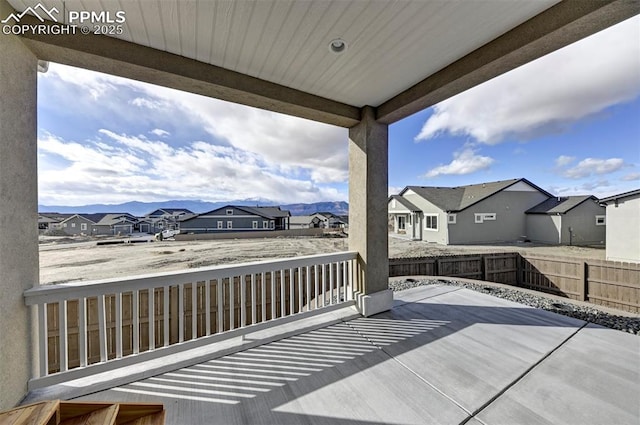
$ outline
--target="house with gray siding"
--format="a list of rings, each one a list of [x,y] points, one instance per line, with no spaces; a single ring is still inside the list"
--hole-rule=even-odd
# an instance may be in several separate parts
[[[640,263],[640,189],[631,191],[601,199],[600,202],[606,206],[606,260]]]
[[[74,214],[59,223],[58,228],[70,235],[84,235],[95,236],[118,235],[124,235],[133,233],[137,228],[137,219],[129,213],[95,213],[93,214]]]
[[[209,233],[232,232],[262,231],[289,230],[289,222],[290,212],[286,210],[281,210],[280,207],[251,207],[229,205],[201,214],[180,221],[180,233]]]
[[[189,218],[197,216],[191,210],[184,208],[160,208],[145,215],[144,220],[144,224],[148,223],[149,230],[145,231],[156,233],[165,230],[179,230],[180,222]],[[142,226],[145,228],[148,226]]]
[[[552,244],[577,245],[585,245],[604,244],[606,233],[606,211],[595,196],[586,195],[582,196],[554,197],[550,198],[526,211],[526,236],[530,241]]]
[[[399,194],[388,199],[388,211],[393,224],[393,232],[414,239],[446,245],[453,244],[468,244],[489,243],[520,240],[526,236],[526,211],[553,196],[526,179],[522,178],[455,187],[439,187],[407,186]]]

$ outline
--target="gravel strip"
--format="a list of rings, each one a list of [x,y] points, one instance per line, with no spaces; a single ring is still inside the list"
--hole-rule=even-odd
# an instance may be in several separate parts
[[[400,291],[424,285],[445,285],[461,287],[533,307],[542,309],[621,331],[640,336],[640,318],[628,317],[609,314],[600,310],[571,303],[523,292],[516,289],[509,289],[474,283],[451,280],[407,278],[389,281],[389,287],[394,291]]]

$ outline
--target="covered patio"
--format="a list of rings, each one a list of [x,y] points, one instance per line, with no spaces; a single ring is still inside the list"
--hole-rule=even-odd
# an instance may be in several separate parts
[[[421,302],[393,298],[388,286],[387,225],[388,125],[526,63],[640,13],[638,2],[625,0],[514,0],[509,2],[341,1],[278,0],[189,2],[169,1],[129,2],[0,0],[0,15],[10,28],[0,34],[0,135],[0,235],[0,308],[7,319],[0,321],[0,409],[14,406],[29,392],[31,382],[47,375],[47,291],[39,289],[37,205],[37,73],[39,61],[50,61],[129,78],[342,127],[349,129],[349,265],[341,288],[360,318],[320,329],[315,336],[348,341],[354,346],[329,345],[326,351],[338,350],[333,362],[327,354],[320,365],[305,367],[310,376],[275,373],[274,385],[247,386],[255,389],[224,396],[187,381],[186,385],[200,390],[177,391],[168,381],[151,381],[125,387],[127,397],[164,397],[153,392],[163,387],[171,423],[185,423],[183,414],[192,413],[189,423],[206,423],[215,414],[236,422],[334,422],[355,423],[390,422],[406,416],[406,424],[430,417],[442,422],[491,421],[511,393],[515,404],[538,403],[548,396],[518,399],[519,377],[543,358],[540,366],[572,348],[572,342],[590,339],[615,342],[622,336],[514,306],[465,304],[464,292],[438,295],[414,293]],[[124,12],[126,22],[123,32],[113,36],[64,32],[30,31],[31,27],[72,25],[70,11],[93,11],[97,17]],[[141,302],[139,291],[157,288],[140,286],[143,279],[125,279],[79,290],[85,296],[97,296],[97,311],[104,317],[105,297],[131,295],[136,316]],[[461,368],[446,355],[440,363],[425,361],[422,352],[451,340],[462,346]],[[260,348],[250,357],[272,359],[267,376],[279,370],[270,352],[281,344],[308,354],[304,336]],[[164,288],[179,287],[180,337],[190,324],[184,314],[185,283],[168,276],[152,278]],[[463,360],[478,338],[488,341],[498,337],[495,346],[507,356],[500,363],[497,350]],[[630,390],[619,395],[626,405],[608,400],[608,412],[626,422],[631,414]],[[66,325],[68,297],[76,288],[56,288],[60,322]],[[20,13],[36,7],[59,13],[46,20]],[[103,324],[100,336],[100,364],[110,364]],[[282,288],[294,281],[288,264],[279,273]],[[614,374],[627,389],[630,372],[623,367]],[[67,340],[61,336],[57,344],[66,369]],[[595,390],[583,399],[585,411],[599,414],[587,403],[591,394],[610,400]],[[437,376],[443,373],[458,382],[449,389]],[[390,390],[407,391],[406,398],[387,399]],[[78,315],[80,324],[87,319],[84,297]],[[12,32],[9,16],[26,30]],[[33,294],[43,294],[38,304],[25,302]],[[506,333],[492,336],[493,325],[503,326]],[[254,272],[242,271],[219,279],[232,279]],[[122,391],[111,390],[94,397],[122,395]],[[231,355],[231,367],[247,352]],[[470,381],[478,381],[482,388],[467,390]],[[213,369],[214,363],[195,367],[196,371]],[[150,351],[160,354],[151,335]],[[160,305],[148,297],[149,311]],[[421,354],[415,366],[410,365],[413,354]],[[204,298],[192,291],[194,304]],[[105,287],[116,288],[113,292],[95,292]],[[87,349],[81,336],[80,353]],[[558,405],[558,416],[567,410]],[[237,371],[260,376],[261,372]],[[484,360],[495,363],[485,369]]]

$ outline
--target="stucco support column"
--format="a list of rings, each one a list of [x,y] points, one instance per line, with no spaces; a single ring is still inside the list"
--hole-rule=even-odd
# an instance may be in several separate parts
[[[25,306],[23,292],[39,282],[37,211],[37,59],[16,36],[0,34],[0,315],[0,410],[15,406],[26,394],[28,381],[32,376],[38,361],[34,349],[37,320],[32,320],[31,309]],[[4,0],[0,0],[0,17],[7,17],[13,10]]]
[[[349,249],[358,252],[358,276],[356,299],[359,310],[365,316],[370,316],[391,308],[392,300],[392,293],[388,288],[388,211],[387,207],[388,193],[388,125],[375,122],[375,109],[364,106],[360,123],[349,129]]]

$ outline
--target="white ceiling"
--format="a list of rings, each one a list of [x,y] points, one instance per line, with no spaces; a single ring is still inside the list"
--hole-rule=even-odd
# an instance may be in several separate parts
[[[109,11],[112,15],[121,10],[126,13],[125,32],[119,38],[135,43],[176,54],[354,106],[377,106],[432,74],[555,4],[559,0],[397,0],[150,0],[144,1],[122,0],[66,0],[63,7],[62,0],[7,0],[16,10],[21,11],[40,2],[46,7],[70,10]],[[348,50],[339,56],[328,50],[329,42],[338,36],[348,43]]]

